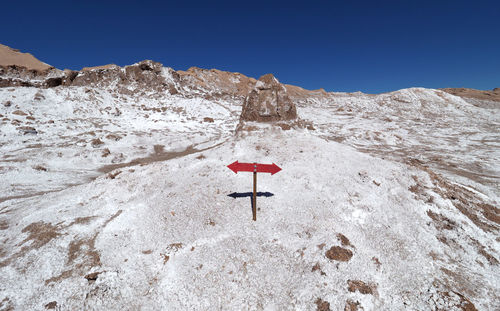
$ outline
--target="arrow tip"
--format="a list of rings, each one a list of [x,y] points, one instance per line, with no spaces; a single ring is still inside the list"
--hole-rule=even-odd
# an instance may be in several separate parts
[[[274,174],[279,172],[280,170],[281,172],[281,168],[274,163],[273,163],[271,175],[275,175]]]
[[[238,161],[236,161],[232,163],[226,166],[233,171],[235,173],[239,172],[238,171],[237,169],[238,167]]]

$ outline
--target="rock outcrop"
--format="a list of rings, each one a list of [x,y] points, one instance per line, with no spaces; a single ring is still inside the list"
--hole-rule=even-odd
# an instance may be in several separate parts
[[[297,118],[296,106],[288,96],[286,87],[282,84],[271,74],[267,74],[259,78],[254,88],[250,91],[245,100],[241,115],[240,120],[245,121],[267,122],[292,120]]]
[[[119,92],[128,94],[133,92],[150,90],[158,92],[163,91],[167,91],[174,95],[177,91],[174,85],[177,78],[174,70],[170,68],[165,67],[160,63],[149,60],[145,60],[140,62],[123,68],[116,65],[109,65],[92,68],[87,67],[78,72],[71,85],[78,86],[91,86],[104,88],[111,87],[115,89]]]
[[[186,88],[200,93],[201,94],[206,94],[208,98],[237,98],[243,100],[254,86],[257,80],[251,78],[239,73],[223,71],[215,69],[204,69],[195,67],[191,67],[186,71],[177,71],[180,78],[180,84]]]

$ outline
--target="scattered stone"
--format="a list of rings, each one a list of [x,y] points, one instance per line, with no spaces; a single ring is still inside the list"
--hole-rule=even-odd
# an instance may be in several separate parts
[[[214,119],[210,117],[204,117],[203,121],[206,122],[210,123],[214,123]]]
[[[45,99],[44,95],[39,91],[35,94],[34,99],[34,100],[41,101],[39,100]]]
[[[17,111],[12,112],[12,114],[22,116],[26,116],[28,115],[24,112],[20,110],[15,110]]]
[[[368,294],[373,295],[373,291],[372,286],[374,285],[371,286],[367,284],[362,281],[358,280],[348,280],[348,290],[351,292],[359,291],[361,294]]]
[[[353,247],[350,242],[348,238],[347,237],[340,233],[339,234],[338,232],[337,237],[341,243],[343,247],[344,246],[349,246]]]
[[[111,153],[109,149],[108,148],[104,148],[106,149],[103,149],[101,155],[102,157],[106,157],[110,155]]]
[[[61,77],[56,77],[54,78],[49,78],[45,81],[46,87],[51,88],[51,87],[55,87],[59,86],[63,84],[63,78]]]
[[[270,73],[259,78],[254,88],[250,91],[245,100],[241,115],[240,120],[245,121],[251,121],[264,122],[279,121],[296,119],[297,116],[295,104],[292,102],[287,93],[287,89]]]
[[[115,179],[118,175],[122,173],[121,171],[116,171],[108,174],[108,178],[113,179]]]
[[[45,305],[46,310],[47,309],[55,309],[57,307],[57,303],[56,301],[53,301],[48,303]]]
[[[371,258],[373,262],[374,262],[377,267],[377,271],[380,267],[381,265],[381,263],[377,257],[373,257]]]
[[[345,311],[358,311],[358,307],[360,307],[360,303],[358,301],[354,302],[353,300],[347,300],[346,303],[344,310]]]
[[[40,165],[38,165],[32,168],[38,171],[42,171],[46,172],[47,170],[48,169]]]
[[[104,142],[98,138],[96,138],[92,140],[91,143],[92,147],[96,148],[104,144]]]
[[[331,260],[342,261],[346,262],[350,260],[352,258],[353,254],[349,249],[347,249],[337,246],[333,246],[325,254],[327,258]]]
[[[164,145],[154,145],[153,148],[154,148],[154,152],[156,155],[160,155],[164,153]]]
[[[85,277],[85,280],[86,278],[89,282],[93,281],[96,281],[98,277],[98,275],[102,272],[94,272],[89,274],[88,273]]]
[[[33,127],[26,126],[22,126],[17,128],[20,132],[24,134],[24,135],[29,134],[37,135],[38,133],[38,131]]]
[[[326,275],[326,273],[324,273],[321,269],[319,262],[317,262],[312,268],[311,272],[315,272],[315,271],[319,270],[320,274],[322,275]]]
[[[318,298],[315,302],[315,303],[317,306],[317,311],[330,311],[330,303],[321,299],[322,298]]]
[[[279,126],[282,130],[287,131],[285,130],[290,130],[292,128],[289,124],[283,123],[278,123],[277,126]]]
[[[32,116],[26,116],[26,119],[30,120],[34,120],[36,119]]]
[[[107,139],[112,140],[118,141],[119,140],[123,137],[120,136],[115,134],[108,134],[106,137]]]
[[[12,102],[11,101],[7,101],[2,104],[6,107],[10,107],[12,104]]]

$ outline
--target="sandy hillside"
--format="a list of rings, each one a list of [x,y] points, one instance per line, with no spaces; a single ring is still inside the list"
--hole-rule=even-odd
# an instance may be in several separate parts
[[[14,65],[24,67],[35,70],[42,71],[48,69],[53,67],[36,59],[33,55],[27,53],[23,53],[18,50],[10,48],[10,47],[0,44],[0,66],[5,66]]]

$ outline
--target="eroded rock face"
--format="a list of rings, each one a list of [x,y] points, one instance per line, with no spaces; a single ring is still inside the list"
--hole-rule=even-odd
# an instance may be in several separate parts
[[[292,102],[287,93],[287,89],[270,73],[259,78],[253,89],[249,93],[244,102],[242,113],[240,119],[244,121],[250,121],[265,122],[289,120],[296,119],[297,116],[295,104]]]
[[[167,81],[166,77],[163,73],[163,70],[167,70],[174,71],[169,68],[164,68],[162,64],[149,60],[145,60],[129,66],[121,67],[114,65],[110,65],[92,68],[87,68],[79,72],[73,80],[71,85],[77,86],[112,87],[123,93],[131,93],[133,89],[140,90],[147,90],[162,91],[167,90],[174,94],[175,88],[171,81]],[[167,75],[172,76],[170,72]]]

